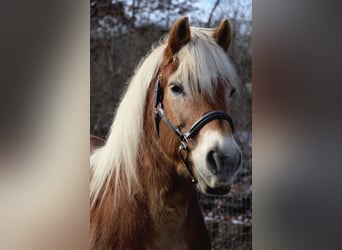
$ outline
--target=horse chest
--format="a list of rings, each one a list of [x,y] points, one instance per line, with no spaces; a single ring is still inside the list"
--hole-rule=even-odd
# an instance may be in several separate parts
[[[147,249],[154,250],[161,250],[159,249],[168,250],[176,250],[174,249],[181,250],[189,250],[189,248],[184,240],[175,239],[171,239],[159,238],[155,240],[152,247]]]
[[[169,208],[164,208],[160,210],[152,220],[153,222],[151,226],[152,228],[153,236],[151,237],[152,241],[148,246],[147,249],[166,249],[164,250],[173,249],[189,249],[186,244],[184,237],[183,227],[184,223],[185,214],[184,209],[179,209],[168,207]]]
[[[155,223],[154,228],[155,235],[154,235],[152,244],[150,245],[148,249],[159,249],[172,250],[177,249],[182,250],[189,249],[186,243],[184,236],[183,223],[184,225],[184,217],[183,212],[172,208],[167,208],[162,214],[160,220]]]

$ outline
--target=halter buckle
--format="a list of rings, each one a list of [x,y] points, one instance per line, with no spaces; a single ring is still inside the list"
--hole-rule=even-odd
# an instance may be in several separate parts
[[[189,152],[187,145],[185,141],[181,141],[181,143],[179,147],[179,153],[183,163],[184,167],[186,167],[186,168],[190,174],[191,178],[191,182],[195,184],[197,183],[197,180],[196,180],[192,171],[189,165],[188,160],[188,150]],[[183,151],[185,152],[183,155]]]

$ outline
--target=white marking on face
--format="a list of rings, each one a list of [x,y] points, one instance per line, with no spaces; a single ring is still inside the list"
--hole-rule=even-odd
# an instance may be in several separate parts
[[[200,175],[211,188],[226,186],[232,184],[237,174],[241,167],[241,159],[242,153],[233,136],[225,136],[215,131],[208,130],[200,137],[198,145],[192,152],[192,157],[194,165],[198,175]]]

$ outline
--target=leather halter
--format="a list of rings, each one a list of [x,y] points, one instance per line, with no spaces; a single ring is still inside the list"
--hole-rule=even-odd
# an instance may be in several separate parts
[[[189,165],[188,158],[188,153],[189,151],[187,143],[194,135],[198,133],[201,128],[208,123],[216,119],[224,120],[228,121],[234,134],[234,124],[232,118],[226,113],[222,111],[218,110],[213,110],[206,113],[202,116],[192,125],[188,131],[183,134],[180,129],[176,126],[169,120],[167,118],[164,114],[163,103],[162,105],[163,97],[163,91],[160,86],[160,75],[158,75],[154,90],[154,105],[155,123],[155,127],[159,138],[159,123],[161,118],[171,130],[180,138],[181,142],[179,146],[179,153],[182,160],[183,164],[189,172],[191,176],[193,183],[198,183]]]

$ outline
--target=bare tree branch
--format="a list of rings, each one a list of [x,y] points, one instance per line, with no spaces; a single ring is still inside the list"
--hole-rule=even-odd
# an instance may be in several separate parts
[[[220,0],[216,0],[216,1],[210,13],[207,24],[208,26],[209,28],[210,26],[213,14],[217,7],[220,3]]]

